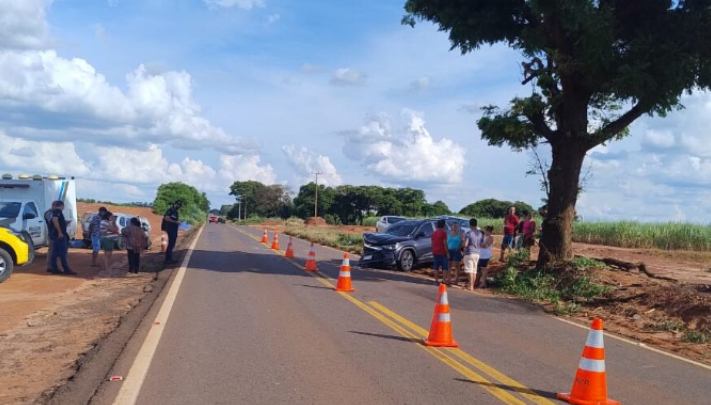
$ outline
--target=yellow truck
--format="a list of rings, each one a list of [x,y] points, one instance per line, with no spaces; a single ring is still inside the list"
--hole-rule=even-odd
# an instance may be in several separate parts
[[[15,266],[24,266],[28,265],[33,261],[35,253],[34,247],[32,243],[32,238],[26,233],[20,233],[4,227],[0,227],[0,283],[9,278]]]

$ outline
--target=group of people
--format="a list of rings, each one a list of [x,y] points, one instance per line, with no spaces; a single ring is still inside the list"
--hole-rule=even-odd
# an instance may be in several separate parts
[[[493,226],[486,226],[483,231],[479,229],[477,219],[473,218],[469,222],[469,231],[462,232],[458,222],[453,222],[448,232],[446,228],[446,222],[443,218],[436,223],[437,229],[431,236],[435,282],[439,283],[440,270],[443,274],[442,281],[446,285],[459,284],[460,270],[467,275],[466,288],[471,291],[474,287],[487,288],[488,266],[492,256],[492,248],[494,243]],[[526,210],[522,212],[523,217],[521,221],[516,215],[516,207],[510,207],[504,219],[503,229],[504,233],[501,249],[500,261],[504,261],[506,251],[523,248],[528,249],[535,245],[536,222],[532,219],[532,214]]]
[[[68,252],[67,221],[63,215],[64,203],[60,201],[56,201],[52,204],[52,208],[45,213],[45,217],[49,233],[47,272],[55,274],[77,275],[70,267],[67,258]],[[108,270],[110,266],[112,253],[116,246],[116,241],[119,234],[119,228],[116,222],[116,216],[105,208],[101,207],[98,212],[92,216],[89,228],[92,251],[92,260],[91,267],[102,267],[98,262],[100,250],[104,251],[103,269]],[[120,233],[124,238],[126,242],[129,270],[129,274],[138,274],[140,266],[140,255],[147,243],[144,231],[138,218],[131,218],[130,225],[123,228]],[[60,259],[63,271],[59,270],[57,259]]]
[[[474,218],[469,220],[470,230],[463,234],[458,223],[454,221],[448,233],[446,229],[446,223],[444,219],[437,221],[437,229],[432,236],[432,251],[434,262],[433,266],[435,277],[435,281],[439,283],[439,271],[442,270],[443,274],[442,283],[449,285],[458,283],[461,269],[467,276],[466,289],[473,290],[475,286],[487,288],[488,265],[492,255],[492,247],[494,243],[493,235],[493,227],[487,226],[482,232],[478,227],[478,220]]]

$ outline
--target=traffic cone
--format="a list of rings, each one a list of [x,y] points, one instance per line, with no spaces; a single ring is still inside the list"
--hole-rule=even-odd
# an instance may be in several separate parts
[[[262,238],[261,243],[266,244],[268,244],[268,234],[266,229],[264,229]]]
[[[345,253],[343,258],[342,267],[341,265],[338,281],[335,290],[342,292],[352,292],[356,291],[352,288],[350,272],[349,255],[348,253]]]
[[[289,239],[286,252],[285,253],[285,257],[288,258],[294,258],[293,245],[292,241],[292,237],[290,235]]]
[[[273,238],[272,246],[271,244],[271,250],[279,250],[279,243],[278,234],[276,231]]]
[[[445,284],[441,284],[439,287],[438,297],[434,312],[428,337],[424,340],[425,346],[446,347],[459,347],[459,344],[453,339],[450,312],[447,293]]]
[[[557,398],[576,405],[618,405],[621,403],[607,398],[607,389],[605,365],[605,355],[603,337],[603,322],[600,318],[595,318],[592,323],[587,340],[571,391],[571,393],[557,394]]]
[[[310,271],[317,271],[316,257],[314,249],[314,244],[315,243],[311,242],[311,246],[308,258],[305,266],[305,270]]]

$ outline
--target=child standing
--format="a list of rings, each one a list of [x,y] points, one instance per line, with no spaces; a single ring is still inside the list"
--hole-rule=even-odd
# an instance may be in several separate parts
[[[140,255],[146,245],[146,237],[144,231],[141,226],[140,220],[134,217],[130,221],[130,225],[122,230],[122,233],[126,241],[129,269],[129,273],[138,274],[140,266]]]
[[[476,283],[478,287],[487,288],[488,268],[489,261],[492,257],[492,248],[494,241],[493,234],[494,226],[486,226],[485,228],[483,240],[480,249],[480,255],[478,263],[478,267],[480,270]]]

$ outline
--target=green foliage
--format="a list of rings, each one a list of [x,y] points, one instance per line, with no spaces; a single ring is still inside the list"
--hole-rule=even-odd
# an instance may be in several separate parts
[[[582,256],[579,256],[574,258],[571,262],[571,264],[576,270],[581,271],[585,271],[593,269],[605,269],[609,267],[602,262],[591,258]]]
[[[448,215],[452,212],[445,203],[441,201],[438,201],[432,204],[425,203],[422,208],[422,213],[427,217],[431,217],[444,215]]]
[[[573,240],[584,243],[599,244],[631,248],[652,248],[668,250],[711,251],[711,226],[707,225],[684,223],[642,223],[630,221],[620,222],[575,222],[573,226]]]
[[[689,330],[684,333],[683,337],[683,341],[690,343],[703,344],[708,343],[711,339],[711,335],[704,331],[699,331]]]
[[[363,223],[364,227],[365,226],[375,227],[380,217],[376,217],[374,216],[372,217],[368,217],[364,218]]]
[[[684,323],[680,322],[666,321],[665,322],[659,323],[654,325],[653,328],[654,329],[658,331],[662,331],[675,332],[679,331],[685,328],[685,327]]]
[[[195,188],[189,185],[178,182],[173,183],[163,184],[158,188],[155,200],[153,204],[153,212],[158,215],[163,215],[173,204],[176,200],[182,200],[184,204],[180,212],[181,219],[191,224],[203,223],[206,219],[206,215],[210,207],[210,203],[205,194],[200,192]]]
[[[286,234],[313,242],[319,244],[331,247],[348,252],[358,254],[362,252],[363,246],[363,240],[361,235],[356,235],[338,231],[331,228],[305,226],[302,224],[287,224],[285,231]]]
[[[508,210],[511,206],[515,206],[517,215],[521,216],[524,210],[536,215],[536,210],[528,204],[520,201],[514,202],[504,201],[493,199],[484,199],[468,205],[460,210],[459,214],[479,219],[480,217],[487,218],[502,218],[507,214]]]
[[[230,195],[237,197],[241,200],[241,206],[243,214],[246,210],[248,216],[254,214],[265,217],[273,217],[288,218],[292,213],[294,209],[289,193],[289,189],[285,186],[281,185],[272,185],[268,186],[256,181],[245,181],[243,182],[234,182],[230,187]],[[231,212],[231,217],[236,219],[238,207],[234,206]]]
[[[578,304],[573,302],[569,302],[567,303],[556,303],[556,308],[555,306],[554,312],[558,315],[571,315],[580,311],[582,307]]]

